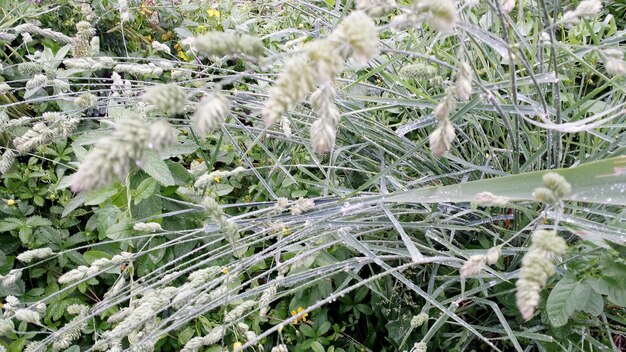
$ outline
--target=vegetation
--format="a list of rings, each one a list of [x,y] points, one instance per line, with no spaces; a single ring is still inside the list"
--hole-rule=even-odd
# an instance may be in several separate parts
[[[478,0],[235,1],[77,0],[39,1],[0,0],[0,351],[337,351],[620,351],[626,349],[626,117],[625,6],[619,1]]]

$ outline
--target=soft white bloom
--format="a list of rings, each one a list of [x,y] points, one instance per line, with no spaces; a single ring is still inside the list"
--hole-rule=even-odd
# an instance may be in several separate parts
[[[48,257],[54,254],[54,252],[51,248],[43,247],[45,248],[41,248],[27,251],[23,252],[17,256],[17,259],[24,263],[28,263],[35,259],[40,259]]]
[[[40,324],[40,315],[36,312],[32,310],[28,309],[17,309],[15,312],[15,318],[18,320],[29,323],[36,324]]]

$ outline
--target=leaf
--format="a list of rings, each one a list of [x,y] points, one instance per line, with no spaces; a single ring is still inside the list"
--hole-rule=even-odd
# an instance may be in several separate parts
[[[121,221],[112,226],[106,230],[106,236],[111,239],[116,240],[122,239],[131,236],[132,232],[132,226],[130,222],[126,219],[122,219]]]
[[[100,189],[96,190],[86,193],[84,204],[87,205],[98,205],[117,194],[119,189],[112,187],[107,187]]]
[[[157,184],[156,180],[152,178],[146,178],[138,185],[134,193],[134,203],[135,205],[139,204],[142,200],[147,199],[155,193]]]
[[[83,257],[87,263],[87,264],[91,264],[94,261],[98,259],[105,258],[110,259],[111,255],[103,251],[91,250],[92,251],[87,251],[83,253]]]
[[[168,147],[158,153],[161,159],[168,159],[175,156],[182,155],[188,155],[194,152],[198,149],[198,145],[194,142],[190,140],[183,143],[177,143]]]
[[[321,343],[318,341],[314,341],[313,343],[312,341],[310,348],[315,352],[325,352],[325,350]]]
[[[609,288],[608,299],[614,304],[622,307],[626,307],[626,287],[609,286]]]
[[[68,202],[63,211],[62,216],[62,217],[66,217],[68,215],[73,211],[79,207],[83,205],[86,199],[86,193],[81,193],[77,195],[69,202]]]
[[[317,335],[315,331],[311,326],[307,325],[302,325],[299,330],[304,335],[308,337],[314,338],[318,336]]]
[[[23,225],[23,224],[22,220],[15,218],[6,218],[4,221],[0,222],[0,232],[6,232],[17,229],[18,228]]]
[[[474,201],[477,194],[487,191],[499,196],[505,197],[513,201],[534,200],[532,194],[535,189],[543,185],[542,176],[548,172],[556,172],[564,177],[571,184],[573,192],[565,200],[605,204],[626,205],[626,181],[626,156],[622,156],[589,163],[566,169],[561,169],[524,173],[516,175],[468,182],[449,186],[423,188],[401,192],[385,198],[385,202],[414,203],[469,202]]]
[[[51,226],[52,222],[49,220],[37,215],[29,217],[26,221],[26,225],[32,227]]]
[[[602,313],[604,305],[604,300],[602,295],[592,290],[587,301],[583,302],[584,306],[582,306],[580,310],[588,313],[594,316],[598,316]]]
[[[565,325],[572,313],[576,310],[581,308],[580,306],[581,302],[586,302],[589,298],[592,291],[591,287],[584,283],[579,282],[568,277],[565,277],[559,281],[551,291],[547,301],[546,308],[550,323],[555,327],[559,327]]]
[[[140,166],[142,170],[155,179],[160,183],[165,186],[170,186],[175,184],[174,179],[166,163],[157,156],[152,150],[146,152]]]

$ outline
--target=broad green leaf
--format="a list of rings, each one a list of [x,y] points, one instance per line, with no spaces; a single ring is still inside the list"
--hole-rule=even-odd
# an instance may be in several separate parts
[[[592,290],[590,293],[589,298],[586,302],[582,302],[582,305],[580,310],[588,313],[594,316],[598,316],[602,313],[604,305],[604,300],[602,295]]]
[[[559,281],[551,291],[547,301],[546,308],[550,322],[553,326],[558,327],[565,325],[573,312],[578,309],[582,309],[581,302],[587,302],[593,290],[586,283],[580,282],[568,277],[565,277]]]
[[[626,156],[622,156],[585,164],[571,168],[540,171],[468,182],[449,186],[422,188],[399,193],[385,198],[387,202],[431,203],[448,202],[470,202],[475,200],[477,194],[484,192],[490,192],[497,196],[505,197],[511,201],[533,200],[532,194],[534,189],[543,185],[542,176],[548,172],[555,172],[565,177],[572,187],[572,192],[565,200],[618,205],[626,205]]]
[[[626,287],[609,286],[609,288],[608,299],[614,304],[622,307],[626,307]]]
[[[159,156],[152,151],[147,151],[145,154],[140,166],[142,170],[155,179],[160,183],[165,186],[170,186],[175,184],[174,179],[165,161],[161,160]]]

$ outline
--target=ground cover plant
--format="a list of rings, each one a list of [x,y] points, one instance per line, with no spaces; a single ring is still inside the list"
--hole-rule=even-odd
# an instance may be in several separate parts
[[[625,9],[620,1],[483,0],[343,1],[74,0],[42,1],[0,0],[0,351],[415,351],[621,351],[626,349],[626,257]]]

